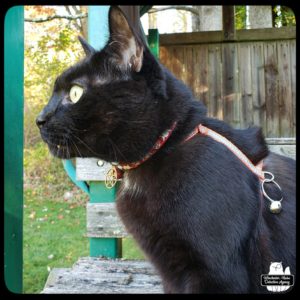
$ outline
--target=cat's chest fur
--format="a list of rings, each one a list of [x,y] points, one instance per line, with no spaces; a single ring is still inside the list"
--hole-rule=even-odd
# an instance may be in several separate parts
[[[157,217],[157,198],[153,192],[155,182],[147,172],[142,173],[140,170],[135,170],[124,174],[123,180],[118,192],[117,203],[117,210],[128,231],[135,236],[141,235],[141,230],[144,231],[143,227],[146,226],[148,229],[152,226],[147,226],[147,224],[153,224],[153,223]],[[148,187],[151,185],[151,193]]]

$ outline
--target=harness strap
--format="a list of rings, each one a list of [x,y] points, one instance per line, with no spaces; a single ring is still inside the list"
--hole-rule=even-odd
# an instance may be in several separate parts
[[[246,155],[231,142],[226,138],[213,130],[206,127],[201,124],[199,124],[194,130],[184,141],[185,142],[191,139],[196,135],[199,134],[210,137],[216,141],[223,144],[224,145],[243,162],[243,164],[255,174],[259,177],[259,179],[263,181],[265,178],[264,173],[262,170],[263,165],[263,161],[260,161],[256,166],[250,161]]]

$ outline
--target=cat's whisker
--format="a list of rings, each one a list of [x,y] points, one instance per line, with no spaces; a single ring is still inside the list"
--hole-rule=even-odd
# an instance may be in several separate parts
[[[75,128],[75,127],[70,125],[69,128],[72,130],[80,132],[85,132],[89,129],[81,129]]]
[[[112,139],[108,137],[109,142],[111,143],[112,147],[114,150],[115,152],[115,148],[117,150],[124,159],[124,161],[127,161],[125,156],[124,155],[120,150],[118,146],[114,143]],[[117,161],[117,156],[116,159]],[[116,157],[116,154],[115,155]]]
[[[114,153],[114,158],[115,156],[114,161],[118,161],[116,151],[114,146],[110,139],[109,140],[109,141],[112,147],[112,149]]]
[[[149,123],[144,121],[140,121],[126,120],[122,120],[119,122],[125,123],[129,123],[134,124],[132,123],[137,124],[147,124]]]
[[[66,140],[66,147],[67,157],[70,158],[71,157],[68,145],[68,139],[66,138],[65,142]]]
[[[71,135],[75,137],[75,138],[79,140],[79,142],[83,144],[86,148],[96,155],[99,155],[91,149],[85,142],[73,133],[70,133]]]
[[[77,150],[80,157],[82,158],[83,157],[76,144],[71,138],[70,140],[73,144]]]

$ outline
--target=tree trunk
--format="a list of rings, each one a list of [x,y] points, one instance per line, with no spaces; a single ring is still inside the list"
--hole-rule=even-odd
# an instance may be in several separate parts
[[[199,12],[199,16],[198,21],[196,16],[193,16],[192,22],[193,26],[193,31],[211,31],[222,30],[222,6],[215,6],[210,5],[206,6],[194,6],[195,10],[197,7]]]
[[[157,29],[157,13],[149,13],[148,15],[148,19],[149,29]]]
[[[88,39],[88,20],[87,18],[83,18],[80,20],[81,26],[81,33],[86,40]],[[80,6],[80,10],[85,13],[87,12],[87,7],[84,6]]]
[[[200,6],[193,6],[193,8],[197,10],[199,13],[199,15],[192,14],[192,29],[193,33],[195,31],[200,31]]]

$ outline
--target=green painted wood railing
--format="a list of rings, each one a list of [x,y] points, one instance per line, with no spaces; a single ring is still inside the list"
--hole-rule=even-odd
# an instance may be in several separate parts
[[[23,93],[24,47],[24,10],[23,6],[14,6],[8,10],[5,17],[4,29],[4,204],[5,208],[4,223],[4,270],[5,282],[8,289],[15,293],[22,293],[22,280],[23,258],[22,242],[23,214]]]

